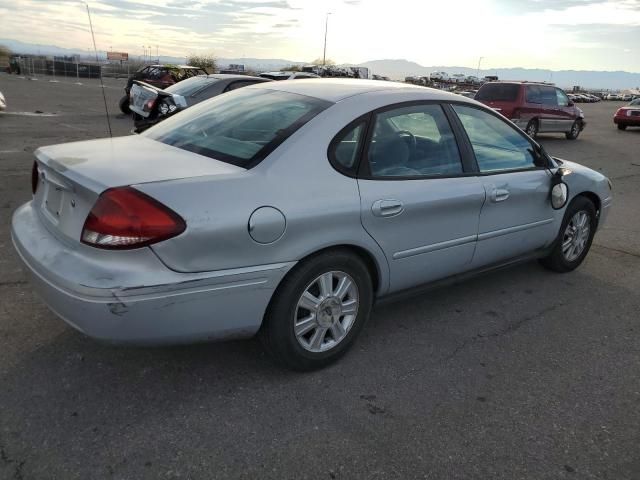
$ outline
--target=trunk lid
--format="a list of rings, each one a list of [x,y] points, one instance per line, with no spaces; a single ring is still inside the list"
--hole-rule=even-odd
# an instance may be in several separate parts
[[[79,243],[84,222],[99,195],[106,189],[115,187],[174,180],[184,178],[217,175],[229,175],[242,173],[245,169],[173,147],[144,137],[129,136],[110,139],[93,140],[41,147],[35,153],[38,169],[38,187],[33,201],[45,225],[54,232]]]

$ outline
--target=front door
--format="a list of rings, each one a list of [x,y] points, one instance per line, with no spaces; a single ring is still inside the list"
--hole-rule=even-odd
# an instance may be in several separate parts
[[[460,119],[467,134],[475,155],[481,180],[486,193],[486,198],[480,216],[477,246],[472,265],[478,267],[507,260],[547,246],[554,240],[559,228],[558,221],[550,202],[551,173],[540,165],[532,145],[527,137],[504,121],[490,113],[471,106],[453,105],[454,109]]]
[[[470,268],[477,237],[479,214],[485,198],[485,189],[477,176],[460,176],[465,172],[456,139],[441,105],[430,103],[390,108],[373,115],[371,130],[365,146],[358,183],[360,191],[362,224],[383,250],[389,263],[391,292],[404,289],[461,272]]]

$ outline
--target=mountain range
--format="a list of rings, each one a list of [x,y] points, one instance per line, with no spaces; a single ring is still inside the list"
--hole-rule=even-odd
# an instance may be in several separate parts
[[[640,88],[640,73],[622,71],[552,70],[544,69],[502,68],[482,69],[478,71],[474,68],[455,66],[426,66],[404,59],[384,59],[364,62],[357,66],[368,67],[371,73],[382,75],[395,80],[401,80],[408,76],[425,76],[434,71],[444,71],[450,74],[459,73],[467,75],[497,75],[500,79],[517,80],[542,81],[552,82],[563,88],[578,86],[591,89],[608,89],[615,90],[633,88]],[[78,54],[83,57],[96,58],[91,50],[61,48],[53,45],[38,45],[7,39],[0,39],[0,45],[5,45],[15,53],[69,56]],[[259,71],[277,70],[292,65],[301,65],[308,62],[295,61],[284,59],[234,58],[217,58],[218,66],[225,67],[231,64],[243,64],[248,69]],[[162,56],[158,59],[162,62],[181,64],[185,62],[185,57]],[[100,59],[106,58],[106,52],[102,51],[97,54]],[[131,53],[130,57],[137,59],[143,57]]]

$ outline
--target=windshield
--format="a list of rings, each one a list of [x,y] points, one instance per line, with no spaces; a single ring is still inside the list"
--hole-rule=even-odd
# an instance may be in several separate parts
[[[165,89],[165,91],[174,94],[180,95],[185,97],[193,95],[216,82],[220,80],[216,78],[205,76],[196,76],[175,84]]]
[[[141,134],[157,141],[245,168],[252,168],[298,129],[331,104],[322,100],[292,93],[262,89],[249,88],[236,90],[210,99],[184,111]]]
[[[475,97],[476,100],[483,101],[515,101],[517,98],[520,86],[519,84],[491,83],[487,83],[480,88]]]

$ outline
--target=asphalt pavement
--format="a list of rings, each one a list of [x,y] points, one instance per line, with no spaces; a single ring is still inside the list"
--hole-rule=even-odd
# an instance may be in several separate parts
[[[132,121],[116,110],[124,80],[106,79],[104,89],[95,81],[49,83],[47,76],[32,81],[0,73],[0,89],[8,100],[8,113],[0,114],[0,479],[414,479],[572,479],[631,480],[640,478],[640,149],[640,129],[618,132],[611,120],[619,101],[582,105],[589,124],[578,140],[568,141],[558,134],[539,138],[550,153],[600,170],[613,180],[615,203],[607,225],[597,234],[590,255],[577,271],[563,275],[550,273],[533,262],[479,277],[464,283],[379,306],[352,351],[335,365],[315,373],[294,373],[273,367],[256,340],[167,348],[108,347],[83,336],[59,320],[34,295],[11,244],[9,225],[12,212],[30,197],[30,174],[34,149],[42,145],[108,136],[102,93],[106,95],[114,135],[128,134]]]

